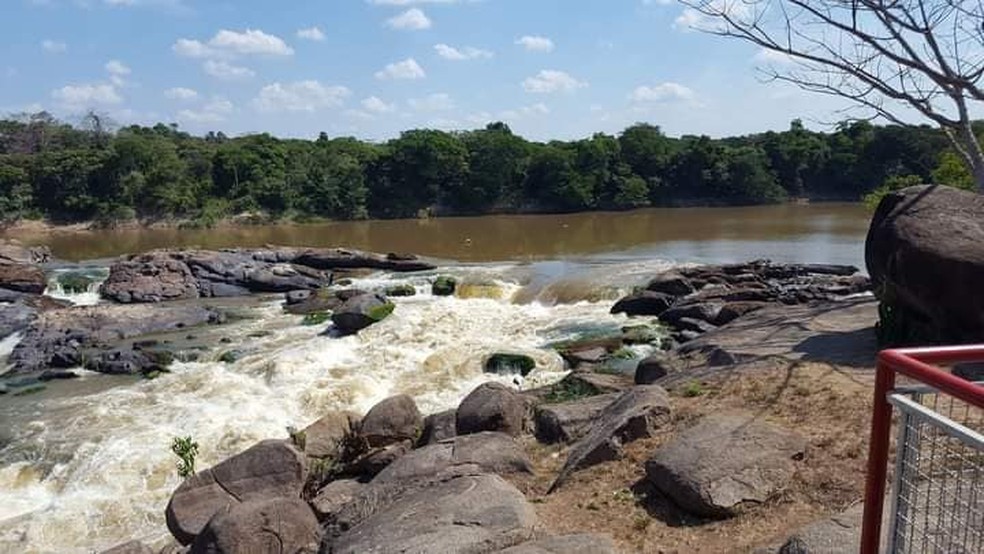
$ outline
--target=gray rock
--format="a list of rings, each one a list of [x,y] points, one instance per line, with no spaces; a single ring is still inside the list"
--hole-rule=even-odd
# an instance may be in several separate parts
[[[640,385],[646,385],[655,383],[668,375],[675,370],[673,364],[667,356],[663,355],[655,355],[643,359],[639,361],[635,371],[634,380],[635,384]]]
[[[458,435],[463,435],[485,431],[503,432],[512,436],[518,436],[523,432],[529,411],[526,399],[515,391],[499,383],[489,382],[481,385],[471,392],[460,404],[456,413],[456,431]]]
[[[717,326],[702,320],[684,317],[679,319],[675,324],[676,328],[682,331],[690,331],[695,333],[702,334],[715,330]]]
[[[454,295],[457,287],[457,281],[454,277],[442,276],[436,279],[432,285],[432,294],[435,296],[450,296]]]
[[[495,353],[488,357],[483,365],[484,372],[493,374],[504,375],[519,374],[525,377],[536,368],[536,362],[529,356],[523,354],[507,353]]]
[[[359,428],[359,436],[366,440],[370,447],[381,447],[407,440],[415,441],[420,437],[423,427],[423,419],[413,399],[406,395],[398,395],[384,400],[375,405],[364,417]]]
[[[500,551],[499,554],[617,554],[618,551],[614,542],[609,536],[596,534],[578,534],[576,535],[568,535],[548,537],[514,546]]]
[[[5,239],[0,239],[0,260],[9,262],[13,262],[27,264],[43,264],[51,261],[51,254],[50,249],[46,246],[39,246],[27,247],[15,240]]]
[[[283,441],[268,440],[263,441],[209,469],[204,470],[184,481],[172,494],[165,513],[168,529],[181,544],[190,544],[216,513],[235,504],[257,499],[288,498],[299,498],[306,476],[304,456],[292,446]]]
[[[311,502],[311,506],[320,522],[331,519],[342,509],[360,495],[367,485],[357,480],[351,479],[344,479],[331,482],[321,488]]]
[[[639,385],[623,393],[612,403],[599,413],[589,432],[572,447],[562,470],[551,486],[549,492],[556,490],[575,471],[601,463],[617,459],[621,456],[623,445],[638,439],[654,436],[656,432],[670,421],[671,413],[669,396],[663,388],[653,385]]]
[[[660,321],[676,327],[681,327],[681,321],[685,319],[696,320],[712,324],[719,316],[720,312],[723,307],[722,303],[702,302],[683,305],[676,305],[663,312],[659,317]]]
[[[659,316],[671,306],[675,301],[675,297],[664,293],[648,291],[641,291],[629,295],[619,300],[610,310],[612,314],[624,313],[630,316],[636,316],[640,315],[649,316]]]
[[[102,554],[155,554],[151,548],[139,541],[134,540],[129,542],[118,545],[103,551]]]
[[[372,294],[364,294],[350,299],[335,310],[331,317],[332,321],[337,329],[343,333],[352,334],[381,321],[391,314],[395,306],[383,296]]]
[[[663,293],[679,297],[688,295],[696,291],[693,284],[690,280],[679,273],[670,271],[658,275],[647,284],[646,289],[650,291]]]
[[[340,454],[340,446],[345,438],[353,433],[358,429],[360,421],[358,414],[352,412],[332,411],[323,416],[302,431],[304,438],[304,451],[307,456],[315,458],[337,458]]]
[[[491,552],[520,543],[532,535],[536,522],[535,511],[520,491],[497,476],[479,475],[451,478],[402,497],[359,523],[337,538],[322,544],[322,551],[334,554],[351,554],[474,553]]]
[[[407,272],[426,271],[436,269],[434,265],[411,254],[395,254],[391,253],[385,255],[344,248],[300,249],[279,248],[271,252],[253,251],[253,257],[259,259],[281,259],[286,256],[292,263],[323,270],[346,269],[374,269],[398,272]]]
[[[413,449],[413,442],[409,440],[404,440],[399,442],[380,447],[371,448],[346,464],[341,473],[345,475],[357,477],[364,480],[370,479],[374,477],[397,460],[401,458]]]
[[[0,261],[0,288],[3,288],[14,291],[32,294],[42,294],[47,286],[47,280],[43,271],[40,267],[28,264],[5,261]]]
[[[619,393],[609,393],[557,404],[543,404],[536,407],[534,415],[536,436],[539,441],[548,444],[562,442],[573,442],[587,434],[600,412],[619,397]]]
[[[861,539],[861,531],[863,520],[863,504],[859,503],[842,513],[821,521],[808,525],[795,533],[777,550],[777,554],[819,554],[856,551]]]
[[[277,553],[315,554],[318,550],[322,535],[317,519],[309,506],[299,498],[275,498],[252,500],[224,508],[214,515],[205,528],[196,538],[191,549],[191,554]]]
[[[410,481],[433,476],[459,466],[467,466],[467,470],[500,474],[532,473],[532,465],[521,446],[511,437],[501,433],[484,432],[478,434],[459,436],[417,449],[396,460],[375,477],[373,484]]]
[[[183,261],[171,258],[167,253],[153,252],[139,256],[134,256],[111,265],[109,277],[100,285],[100,293],[102,297],[121,303],[150,303],[181,299],[196,298],[200,295],[198,282],[188,265]]]
[[[744,315],[761,309],[768,306],[768,303],[762,302],[730,302],[721,307],[716,318],[710,322],[718,326],[727,324]]]
[[[807,442],[796,433],[756,419],[754,415],[742,411],[708,415],[696,425],[678,434],[668,443],[659,449],[646,463],[647,480],[686,511],[703,517],[730,517],[736,515],[747,504],[764,502],[787,485],[795,470],[795,461],[803,456]]]
[[[368,294],[366,291],[355,289],[344,289],[340,290],[324,289],[316,291],[311,291],[305,298],[294,303],[288,303],[285,307],[285,312],[298,315],[308,315],[314,313],[319,313],[335,311],[347,301],[357,296]]]
[[[417,444],[418,447],[436,443],[443,440],[457,436],[456,427],[456,410],[453,409],[429,415],[424,418],[424,428],[420,439]]]

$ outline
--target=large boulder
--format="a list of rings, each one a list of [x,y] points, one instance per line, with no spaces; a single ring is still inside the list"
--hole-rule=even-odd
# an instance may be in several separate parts
[[[171,258],[167,253],[154,252],[132,257],[111,265],[109,277],[100,285],[100,294],[105,298],[122,303],[148,303],[200,297],[199,284],[188,265],[183,261]]]
[[[38,266],[20,263],[8,262],[4,262],[0,261],[0,288],[26,293],[35,294],[42,294],[47,286],[47,281],[43,270]]]
[[[669,294],[645,290],[636,292],[617,301],[610,311],[613,314],[624,313],[629,316],[659,316],[674,304],[676,298]]]
[[[279,553],[304,554],[316,554],[321,540],[321,532],[317,519],[308,504],[299,498],[282,498],[274,497],[253,500],[230,506],[221,510],[212,517],[203,531],[196,537],[191,550],[191,554]]]
[[[532,535],[536,524],[536,513],[521,492],[498,476],[490,475],[465,475],[444,480],[401,497],[333,539],[326,538],[321,551],[334,554],[445,553],[489,553],[521,543]]]
[[[0,239],[0,261],[13,262],[25,264],[42,264],[51,261],[51,250],[46,246],[36,246],[28,247],[15,240]]]
[[[311,506],[319,520],[325,520],[337,513],[346,505],[360,495],[367,485],[355,479],[344,479],[331,482],[320,488],[315,496],[311,501]]]
[[[642,438],[652,437],[664,426],[670,422],[671,415],[670,400],[666,391],[660,387],[653,385],[647,386],[636,386],[622,394],[599,413],[589,432],[571,448],[564,466],[550,488],[550,492],[560,487],[574,471],[620,458],[622,454],[623,445]]]
[[[277,498],[299,498],[306,476],[306,468],[303,454],[284,441],[268,440],[259,443],[211,468],[202,471],[184,481],[172,494],[165,513],[168,528],[174,537],[183,544],[191,544],[216,513],[241,502]]]
[[[618,551],[614,542],[609,536],[594,534],[578,534],[576,535],[568,535],[548,537],[514,546],[500,551],[499,554],[616,554]]]
[[[865,245],[866,264],[875,290],[892,311],[892,321],[882,321],[883,330],[894,336],[884,337],[891,342],[979,342],[984,339],[984,297],[977,288],[984,278],[984,195],[941,186],[924,185],[902,189],[885,195],[874,214]]]
[[[528,411],[528,403],[524,397],[509,387],[495,382],[489,382],[479,386],[463,399],[456,412],[456,429],[458,436],[485,431],[502,432],[512,436],[518,436],[525,430]]]
[[[358,415],[352,412],[332,411],[323,416],[302,431],[304,439],[304,451],[307,456],[315,458],[337,458],[340,453],[340,446],[346,437],[352,434],[358,429],[360,420]]]
[[[532,473],[532,466],[522,447],[511,437],[501,433],[484,432],[476,434],[460,436],[438,442],[415,450],[403,456],[381,471],[374,479],[373,484],[414,480],[432,476],[456,467],[467,466],[469,470],[499,474]]]
[[[573,442],[587,434],[600,412],[619,397],[619,393],[610,393],[554,404],[543,404],[536,407],[534,417],[536,438],[543,443]]]
[[[423,431],[417,445],[422,446],[435,443],[450,438],[457,436],[456,425],[456,410],[453,409],[429,415],[424,418],[424,424]]]
[[[373,294],[364,294],[350,299],[340,306],[331,316],[332,321],[337,329],[343,333],[348,334],[356,333],[388,317],[395,308],[394,304],[381,295]]]
[[[367,442],[368,446],[374,448],[386,446],[404,441],[415,441],[420,437],[423,427],[423,419],[413,399],[406,395],[398,395],[384,400],[375,405],[364,417],[359,427],[359,435]]]
[[[686,277],[675,271],[667,271],[651,279],[647,285],[646,290],[677,296],[685,296],[695,292],[694,284]]]
[[[705,517],[730,517],[740,512],[746,505],[763,503],[788,485],[796,469],[796,461],[803,457],[806,446],[806,439],[793,432],[763,421],[752,414],[744,412],[727,412],[707,416],[696,425],[678,434],[668,443],[659,449],[646,463],[647,480],[680,507],[693,514]]]

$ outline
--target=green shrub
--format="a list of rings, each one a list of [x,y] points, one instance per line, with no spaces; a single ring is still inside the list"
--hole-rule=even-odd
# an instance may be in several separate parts
[[[193,440],[189,435],[188,437],[175,437],[172,441],[171,450],[179,459],[176,465],[180,477],[185,478],[195,474],[195,463],[199,448],[198,443]]]
[[[550,391],[544,398],[547,403],[561,403],[593,396],[598,395],[600,391],[592,385],[579,380],[566,379],[552,386]]]
[[[697,381],[692,381],[685,386],[682,391],[682,395],[685,397],[690,398],[701,396],[706,393],[701,382]]]
[[[900,176],[896,175],[887,178],[882,185],[877,188],[863,197],[863,201],[868,208],[873,211],[877,208],[883,197],[892,192],[911,186],[923,184],[923,179],[915,175],[910,175]]]
[[[305,315],[302,320],[301,324],[305,326],[314,326],[323,324],[330,320],[330,313],[323,311],[318,311]]]

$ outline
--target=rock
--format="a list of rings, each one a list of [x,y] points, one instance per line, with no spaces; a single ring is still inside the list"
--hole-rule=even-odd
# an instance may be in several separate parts
[[[38,377],[39,381],[44,382],[55,380],[68,380],[78,378],[78,374],[72,371],[64,370],[57,370],[53,369],[51,370],[47,370],[41,373]]]
[[[594,373],[586,371],[574,371],[564,378],[561,382],[564,386],[586,388],[597,391],[597,394],[615,392],[621,392],[632,388],[633,384],[633,380],[631,376],[618,374],[598,373]]]
[[[406,284],[394,285],[386,288],[385,291],[386,296],[393,297],[411,297],[416,295],[416,288],[412,285],[408,283],[404,283]]]
[[[639,291],[621,299],[609,310],[613,314],[624,313],[629,316],[659,316],[671,306],[675,301],[675,297],[664,293],[648,291]]]
[[[374,406],[363,419],[359,427],[359,435],[373,448],[386,446],[406,440],[415,441],[420,437],[423,429],[423,419],[413,399],[406,395],[398,395],[384,400]]]
[[[359,495],[367,485],[353,479],[345,479],[331,482],[320,489],[311,503],[313,510],[320,522],[330,518]]]
[[[288,303],[285,307],[285,311],[292,314],[301,315],[317,314],[335,311],[349,300],[358,296],[369,294],[365,291],[354,289],[333,290],[325,289],[312,292],[304,299],[292,304]]]
[[[617,554],[618,551],[614,542],[609,536],[596,534],[578,534],[548,537],[525,543],[499,551],[499,554]]]
[[[575,367],[581,364],[596,364],[605,361],[608,357],[610,353],[608,349],[602,346],[596,346],[580,349],[568,349],[563,351],[561,355],[569,364]]]
[[[456,427],[456,410],[453,409],[429,415],[424,418],[424,424],[423,431],[417,445],[419,447],[435,443],[450,438],[457,436]]]
[[[344,439],[353,433],[359,428],[360,420],[359,416],[352,412],[332,411],[323,416],[302,431],[304,438],[304,453],[308,456],[314,458],[330,458],[337,459],[341,453],[340,446]]]
[[[437,269],[434,265],[419,259],[417,256],[409,254],[389,254],[385,255],[344,248],[304,249],[277,248],[270,250],[253,252],[253,257],[259,259],[274,259],[323,270],[348,269],[372,269],[397,272],[407,272],[426,271]]]
[[[43,293],[47,286],[47,281],[43,270],[34,265],[11,262],[0,262],[0,288],[3,288],[14,291],[32,294],[39,294]]]
[[[684,317],[679,319],[675,324],[678,329],[682,331],[690,331],[695,333],[702,334],[715,330],[716,326],[710,323],[697,319],[688,318]]]
[[[681,321],[685,319],[695,320],[706,323],[711,324],[718,318],[723,305],[719,303],[700,302],[691,304],[681,305],[675,305],[664,312],[659,316],[659,320],[664,323],[680,328],[686,328],[681,325]]]
[[[26,247],[16,240],[0,239],[0,261],[28,264],[43,264],[51,261],[51,254],[50,249],[46,246],[42,246]]]
[[[157,554],[187,554],[191,551],[189,546],[183,546],[175,542],[172,542],[162,548]]]
[[[647,284],[646,290],[667,294],[678,297],[689,295],[696,291],[693,284],[690,280],[679,273],[671,271],[658,275]]]
[[[456,431],[459,436],[486,431],[498,431],[513,436],[518,436],[523,432],[528,411],[528,405],[525,399],[515,391],[499,383],[489,382],[481,385],[471,392],[460,404],[456,413]]]
[[[769,550],[778,554],[819,554],[856,551],[860,542],[863,517],[863,504],[859,503],[844,512],[818,522],[813,523],[797,531],[777,550],[773,548]]]
[[[139,541],[134,540],[123,544],[118,545],[103,551],[102,554],[156,554],[151,548]]]
[[[722,306],[717,316],[711,323],[719,326],[724,325],[744,315],[759,310],[769,305],[763,302],[731,302]]]
[[[290,306],[302,303],[310,298],[315,293],[310,290],[296,290],[285,293],[285,303]]]
[[[191,549],[191,554],[252,553],[316,553],[321,540],[321,531],[317,520],[309,505],[299,498],[263,498],[236,504],[222,509],[214,515],[205,528],[196,538]]]
[[[626,326],[621,329],[622,333],[622,342],[627,345],[640,344],[651,344],[660,342],[665,334],[658,329],[649,325],[634,325],[630,326]]]
[[[494,374],[502,375],[519,374],[525,377],[536,368],[536,363],[534,359],[526,355],[510,353],[495,353],[488,357],[484,364],[484,372]]]
[[[796,469],[795,460],[801,459],[805,452],[806,441],[795,433],[760,420],[749,412],[715,413],[704,418],[696,425],[679,433],[668,443],[659,449],[646,463],[646,479],[654,486],[683,509],[695,515],[705,517],[731,517],[740,512],[745,505],[762,503],[787,486]]]
[[[534,415],[536,436],[539,441],[548,444],[563,442],[572,442],[581,438],[588,432],[595,421],[599,413],[619,397],[618,393],[603,394],[556,404],[545,404],[536,407]]]
[[[359,523],[337,538],[322,544],[322,551],[334,554],[399,553],[468,553],[491,552],[520,543],[532,535],[536,522],[535,511],[520,491],[496,475],[469,475],[449,479],[404,496]]]
[[[651,356],[639,361],[635,371],[634,382],[638,385],[648,385],[656,382],[675,370],[672,363],[666,355]]]
[[[191,298],[196,298],[200,295],[198,281],[187,264],[180,260],[172,259],[169,255],[160,253],[150,253],[140,256],[135,256],[111,265],[109,277],[100,285],[100,293],[102,297],[121,303],[149,303]]]
[[[399,442],[380,447],[371,448],[354,459],[345,464],[341,473],[348,476],[354,476],[366,481],[374,477],[397,460],[401,458],[413,449],[413,440],[404,440]]]
[[[895,308],[894,321],[882,323],[894,327],[889,343],[922,342],[968,343],[984,341],[984,295],[980,295],[977,285],[984,277],[984,197],[976,192],[964,191],[942,186],[923,185],[892,192],[883,198],[873,217],[865,245],[865,259],[874,289],[882,299]]]
[[[384,297],[379,295],[365,294],[352,298],[339,307],[331,316],[332,321],[337,329],[346,334],[353,334],[388,317],[396,307]]]
[[[381,471],[374,479],[372,483],[402,482],[435,476],[448,470],[463,467],[468,471],[503,475],[519,473],[532,474],[532,465],[520,444],[511,437],[502,433],[483,432],[475,434],[459,436],[422,447],[403,456]]]
[[[432,294],[435,296],[450,296],[454,295],[457,285],[457,281],[455,278],[447,276],[441,276],[436,279],[432,285]]]
[[[560,473],[551,486],[549,492],[553,492],[575,471],[607,461],[618,459],[621,455],[623,445],[638,439],[654,436],[660,428],[669,423],[671,414],[669,395],[660,387],[652,385],[639,385],[621,394],[618,398],[599,413],[589,432],[585,436],[572,446],[565,464]]]
[[[173,360],[173,354],[164,351],[121,349],[110,349],[110,350],[88,355],[82,355],[78,358],[72,358],[64,362],[53,361],[70,366],[81,362],[88,370],[111,375],[133,375],[167,371],[167,367]]]
[[[289,498],[299,498],[306,476],[304,456],[291,445],[283,441],[269,440],[263,441],[209,469],[204,470],[185,480],[172,494],[165,513],[168,529],[181,544],[191,544],[216,513],[235,504],[252,500],[266,500],[278,497]]]

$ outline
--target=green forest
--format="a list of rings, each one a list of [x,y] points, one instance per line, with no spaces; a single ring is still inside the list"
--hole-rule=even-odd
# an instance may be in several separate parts
[[[280,139],[265,133],[232,138],[218,132],[196,137],[173,125],[131,126],[109,131],[98,117],[91,116],[72,126],[41,112],[0,120],[0,215],[5,221],[42,217],[58,223],[89,221],[106,224],[137,218],[146,221],[181,219],[205,227],[234,214],[251,213],[278,220],[393,218],[519,212],[525,213],[631,209],[648,206],[772,204],[798,198],[855,201],[886,183],[935,182],[969,187],[972,180],[940,130],[929,127],[877,126],[864,121],[844,122],[827,134],[806,129],[798,119],[787,130],[720,139],[699,136],[667,137],[657,125],[636,123],[617,136],[600,133],[582,140],[542,143],[525,140],[501,122],[473,131],[410,130],[383,144],[323,134],[315,140]]]

